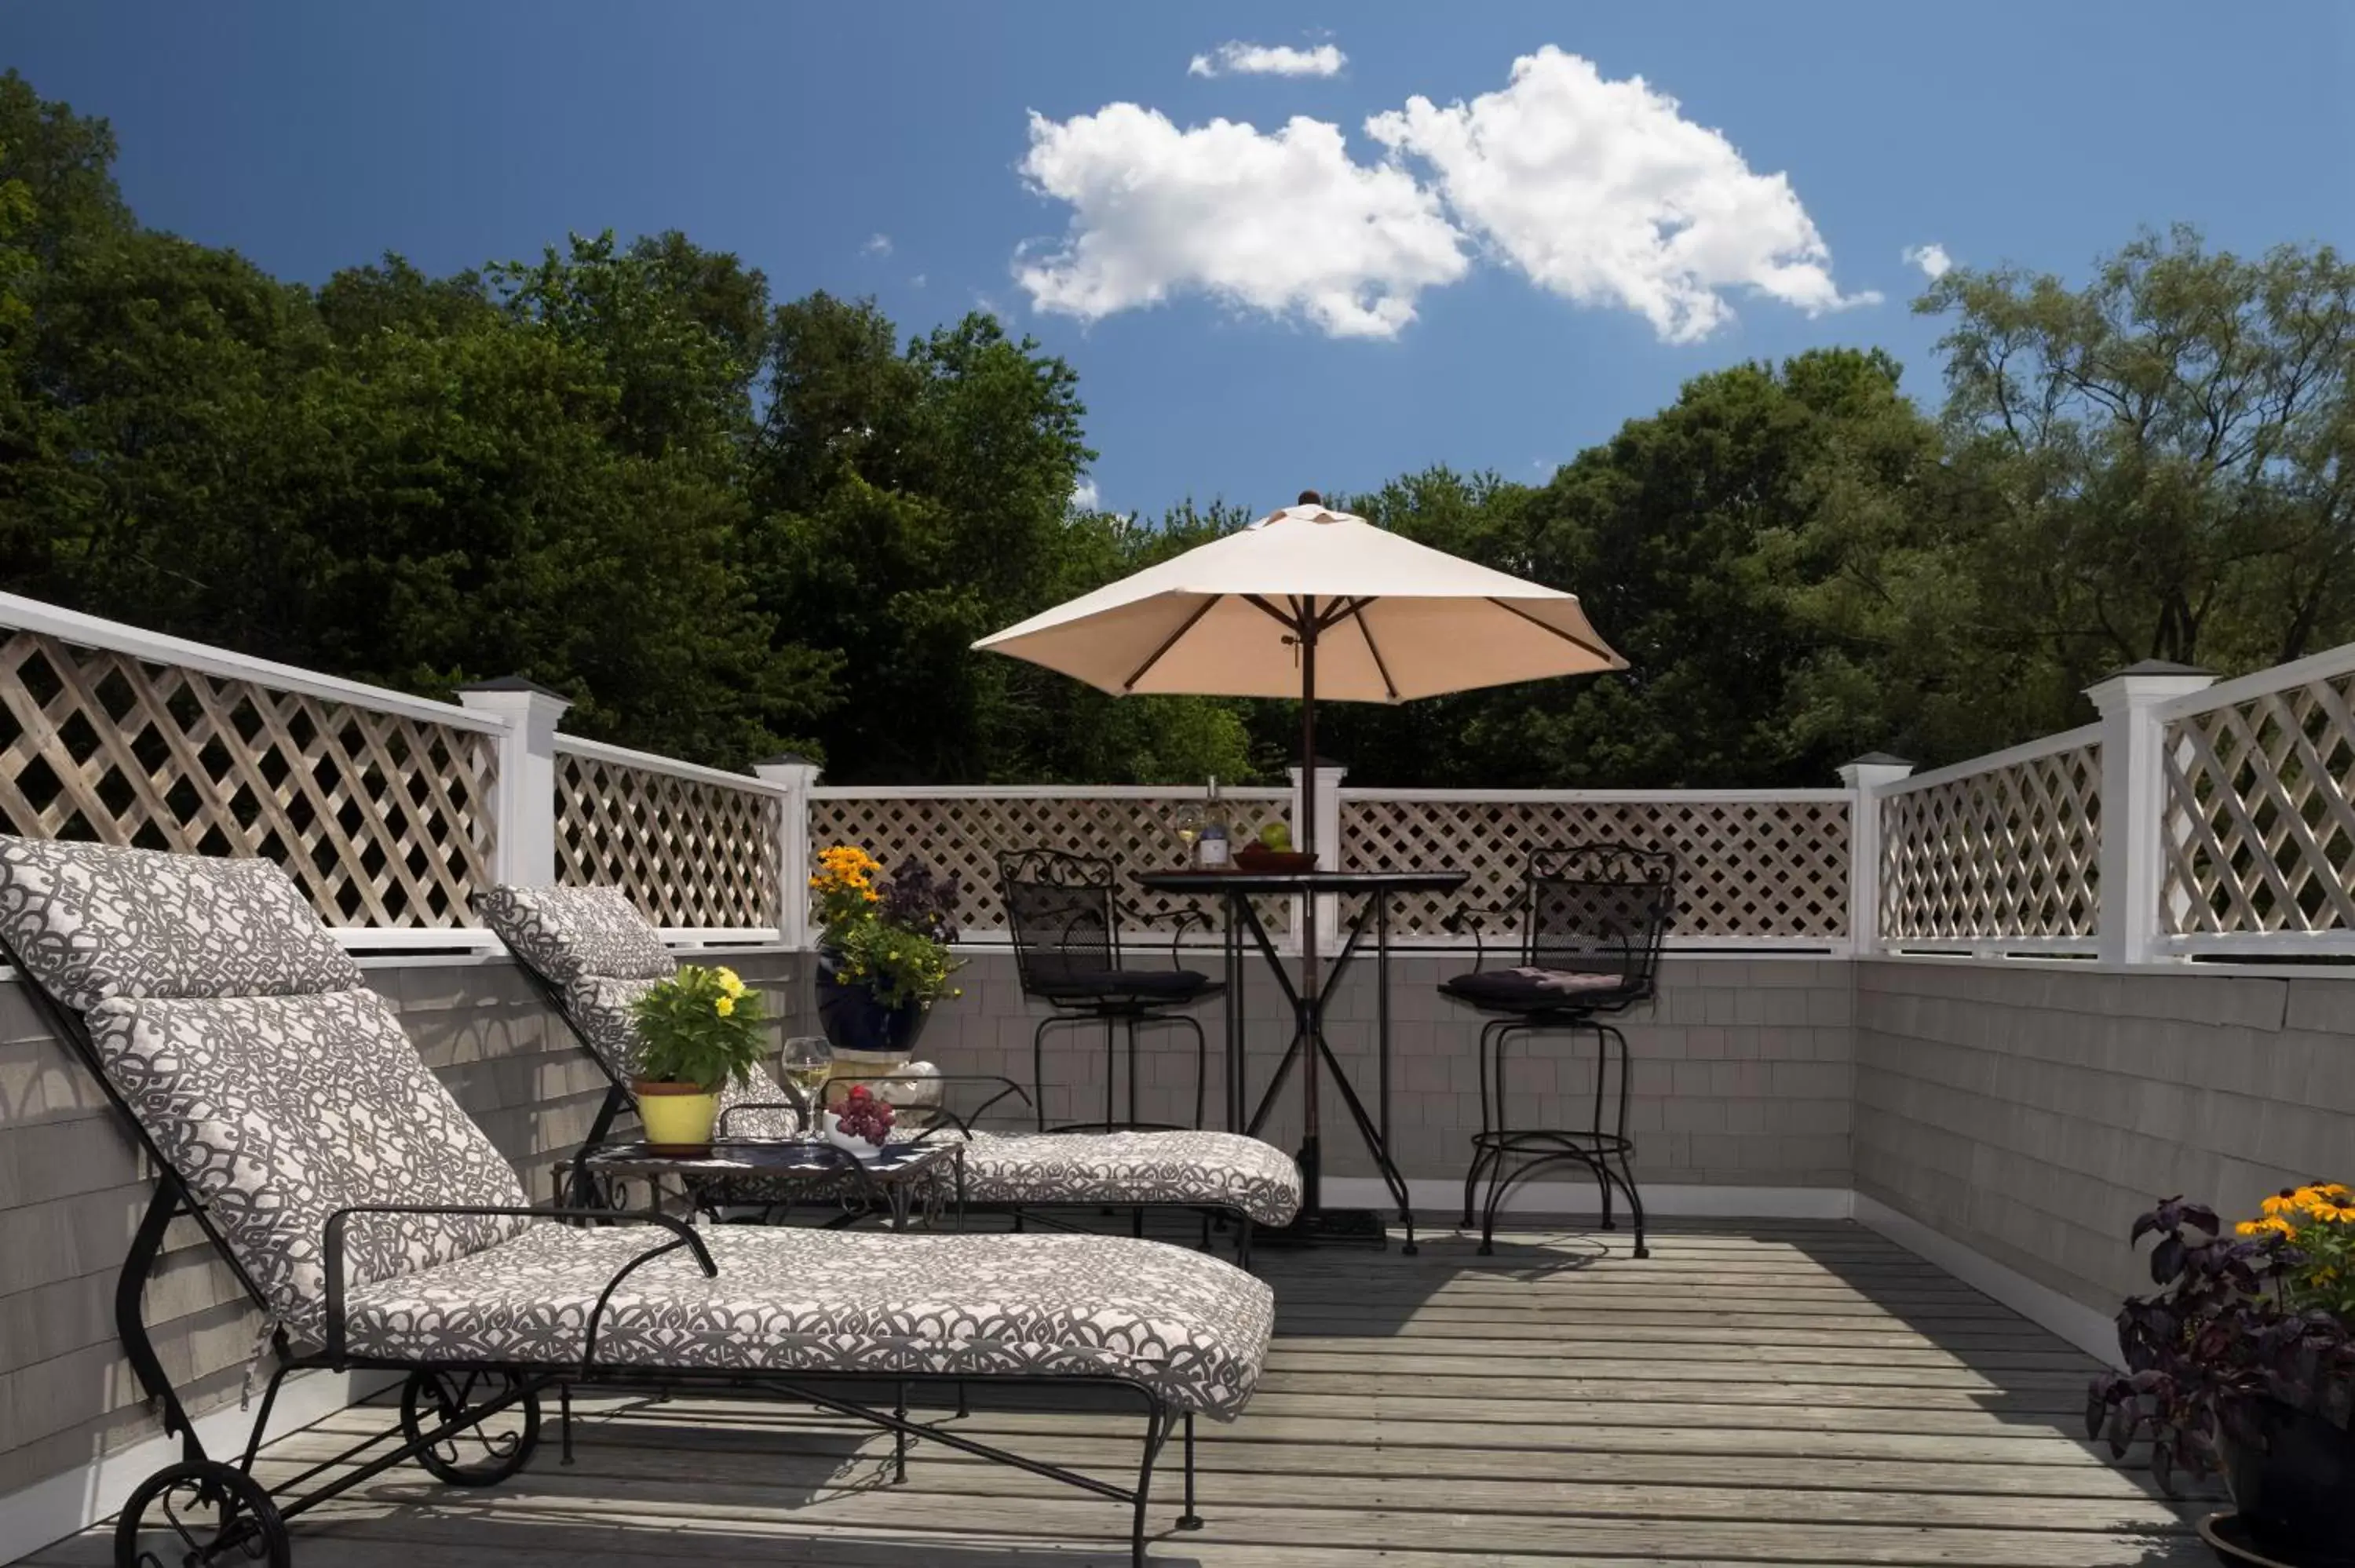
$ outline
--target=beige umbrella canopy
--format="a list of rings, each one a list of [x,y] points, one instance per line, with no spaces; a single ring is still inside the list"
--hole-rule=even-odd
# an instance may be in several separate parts
[[[1625,668],[1585,617],[1576,596],[1497,572],[1387,532],[1356,516],[1328,509],[1311,493],[1237,532],[1033,617],[975,645],[1044,665],[1116,694],[1156,693],[1394,702],[1503,683]]]

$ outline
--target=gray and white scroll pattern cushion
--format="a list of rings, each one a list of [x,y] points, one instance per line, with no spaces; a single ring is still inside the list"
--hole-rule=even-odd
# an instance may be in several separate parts
[[[620,889],[602,886],[526,886],[501,884],[477,895],[474,901],[476,913],[524,961],[560,987],[590,976],[645,980],[664,978],[676,971],[677,962],[655,929]]]
[[[336,1210],[363,1204],[522,1206],[527,1200],[513,1170],[422,1063],[381,997],[366,989],[307,997],[106,1000],[87,1015],[101,1067],[169,1163],[203,1202],[226,1243],[299,1345],[324,1340],[325,1224]],[[348,1222],[346,1281],[371,1281],[446,1262],[520,1235],[532,1223],[518,1217],[369,1217]]]
[[[1257,1139],[1219,1131],[1178,1130],[1014,1135],[976,1133],[964,1152],[965,1196],[975,1203],[1146,1203],[1222,1207],[1245,1213],[1256,1224],[1277,1227],[1295,1217],[1304,1195],[1300,1173],[1290,1155]]]
[[[1272,1327],[1273,1294],[1263,1282],[1209,1255],[1152,1242],[1097,1236],[921,1235],[729,1224],[702,1228],[719,1273],[708,1280],[682,1249],[634,1269],[617,1286],[597,1335],[599,1364],[783,1372],[837,1371],[1112,1376],[1146,1385],[1177,1406],[1228,1419],[1240,1412],[1259,1378]],[[352,1348],[358,1353],[405,1359],[565,1363],[581,1359],[588,1318],[607,1281],[633,1257],[666,1239],[646,1227],[549,1228],[437,1269],[383,1281],[355,1293],[348,1316]]]
[[[357,968],[324,927],[311,904],[276,863],[258,859],[194,856],[75,842],[0,837],[0,933],[37,980],[71,1009],[86,1012],[106,998],[299,994],[355,989],[364,984]]]
[[[659,980],[649,979],[622,980],[590,975],[566,987],[571,1011],[591,1047],[623,1084],[636,1077],[640,1039],[632,1010],[637,999]],[[774,1105],[789,1100],[787,1094],[764,1062],[756,1065],[749,1085],[727,1084],[719,1093],[719,1112],[727,1118],[724,1130],[730,1139],[779,1140],[800,1135],[793,1113],[782,1110],[750,1110],[728,1114],[736,1106],[758,1103]]]

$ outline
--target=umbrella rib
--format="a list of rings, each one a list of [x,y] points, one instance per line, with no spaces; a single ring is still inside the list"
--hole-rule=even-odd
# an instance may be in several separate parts
[[[1607,667],[1616,663],[1614,657],[1608,650],[1554,626],[1503,600],[1490,596],[1489,603],[1604,660]]]
[[[1262,595],[1253,593],[1241,596],[1244,600],[1261,610],[1295,633],[1300,631],[1300,623],[1297,616],[1279,609]]]
[[[1352,600],[1349,614],[1359,628],[1370,655],[1382,680],[1389,698],[1395,703],[1399,698],[1399,693],[1388,672],[1386,663],[1372,636],[1369,625],[1362,612],[1366,604],[1373,601],[1369,599]]]
[[[1357,612],[1363,604],[1372,602],[1370,599],[1343,598],[1337,600],[1317,620],[1317,629],[1321,631],[1331,628]]]
[[[1123,683],[1123,694],[1133,692],[1135,685],[1225,595],[1217,595],[1205,599]]]

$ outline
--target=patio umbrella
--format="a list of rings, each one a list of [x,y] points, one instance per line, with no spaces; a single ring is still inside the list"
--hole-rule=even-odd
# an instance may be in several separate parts
[[[1300,698],[1302,705],[1302,847],[1316,851],[1316,712],[1318,699],[1390,703],[1520,681],[1625,668],[1587,620],[1575,596],[1465,561],[1325,506],[1316,492],[1303,493],[1296,505],[980,641],[975,647],[1037,662],[1119,695],[1152,693]],[[1318,1058],[1326,1055],[1316,919],[1303,923],[1295,1031],[1270,1097],[1295,1056],[1303,1062],[1303,1225],[1320,1220]],[[1349,1107],[1372,1148],[1380,1141],[1352,1097]],[[1402,1179],[1392,1182],[1403,1216],[1408,1204]]]
[[[1302,701],[1304,789],[1314,789],[1316,705],[1319,699],[1391,703],[1503,683],[1625,668],[1584,616],[1577,597],[1463,560],[1325,506],[1314,491],[1299,501],[1230,535],[1033,617],[975,644],[1059,671],[1118,695],[1152,693],[1297,698]],[[1303,845],[1316,849],[1314,798],[1304,800]]]

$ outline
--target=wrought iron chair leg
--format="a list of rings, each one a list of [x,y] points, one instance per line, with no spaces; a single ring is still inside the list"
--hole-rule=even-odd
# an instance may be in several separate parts
[[[894,1484],[905,1484],[908,1436],[906,1425],[907,1405],[907,1386],[904,1381],[895,1383],[894,1418],[898,1424],[894,1429]]]
[[[1238,1266],[1247,1273],[1251,1271],[1252,1264],[1252,1236],[1254,1221],[1248,1215],[1244,1215],[1241,1219],[1238,1228],[1236,1244]]]
[[[1043,1090],[1043,1038],[1047,1031],[1062,1020],[1058,1015],[1051,1013],[1038,1024],[1034,1031],[1033,1050],[1034,1065],[1033,1079],[1037,1130],[1043,1133],[1047,1127],[1046,1112]]]
[[[1202,1128],[1206,1105],[1207,1062],[1207,1036],[1200,1021],[1188,1014],[1174,1013],[1167,1015],[1168,1021],[1191,1030],[1196,1039],[1196,1064],[1193,1127],[1198,1129]]]
[[[1635,1233],[1634,1255],[1639,1258],[1649,1257],[1641,1202],[1632,1170],[1631,1150],[1625,1138],[1630,1091],[1631,1063],[1629,1046],[1623,1033],[1614,1025],[1602,1025],[1617,1044],[1621,1073],[1617,1132],[1623,1141],[1614,1153]]]
[[[1203,1528],[1204,1521],[1195,1511],[1196,1486],[1195,1415],[1190,1411],[1183,1417],[1184,1510],[1176,1525],[1179,1531],[1197,1531]]]
[[[1493,1231],[1503,1194],[1509,1189],[1518,1171],[1508,1173],[1506,1138],[1504,1080],[1507,1047],[1514,1033],[1528,1033],[1528,1026],[1514,1019],[1498,1020],[1494,1037],[1493,1100],[1484,1114],[1484,1123],[1492,1120],[1497,1144],[1487,1166],[1488,1188],[1481,1216],[1482,1239],[1478,1254],[1487,1256],[1493,1253]]]
[[[1593,1104],[1590,1125],[1596,1136],[1599,1155],[1605,1088],[1610,1067],[1608,1045],[1604,1025],[1594,1020],[1583,1020],[1584,1025],[1593,1028],[1596,1036],[1597,1053],[1594,1073]],[[1599,1157],[1595,1162],[1595,1173],[1599,1193],[1601,1214],[1600,1228],[1607,1232],[1615,1230],[1613,1185],[1603,1159]],[[1573,1037],[1580,1023],[1572,1023]]]
[[[575,1463],[573,1442],[573,1421],[570,1382],[564,1382],[558,1384],[560,1451],[560,1465],[568,1467]]]
[[[1104,1089],[1104,1124],[1108,1128],[1114,1124],[1116,1075],[1116,1030],[1114,1017],[1108,1013],[1103,1017],[1104,1032],[1106,1075]]]
[[[1126,1020],[1127,1049],[1126,1062],[1128,1085],[1128,1121],[1133,1125],[1140,1120],[1139,1109],[1138,1057],[1141,1015],[1130,1014]]]
[[[1485,1136],[1489,1130],[1489,1052],[1491,1036],[1500,1021],[1491,1020],[1484,1023],[1476,1050],[1479,1076],[1480,1133]],[[1474,1157],[1465,1180],[1463,1214],[1463,1225],[1467,1228],[1474,1223],[1477,1185],[1485,1167],[1491,1158],[1491,1151],[1476,1140]]]
[[[1151,1481],[1156,1462],[1175,1422],[1175,1415],[1167,1412],[1156,1398],[1148,1402],[1146,1429],[1137,1482],[1135,1489],[1132,1531],[1132,1568],[1146,1568],[1146,1521]]]

